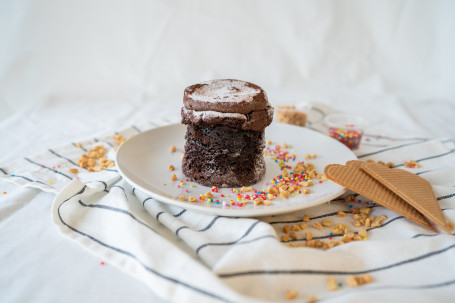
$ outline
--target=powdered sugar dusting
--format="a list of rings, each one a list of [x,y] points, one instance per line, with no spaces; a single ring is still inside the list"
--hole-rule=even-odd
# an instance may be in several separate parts
[[[258,89],[251,86],[246,82],[237,80],[224,79],[222,80],[214,80],[208,81],[201,83],[201,86],[194,90],[189,97],[194,100],[198,101],[207,102],[230,102],[235,103],[242,102],[252,102],[254,97],[258,95],[261,91]]]

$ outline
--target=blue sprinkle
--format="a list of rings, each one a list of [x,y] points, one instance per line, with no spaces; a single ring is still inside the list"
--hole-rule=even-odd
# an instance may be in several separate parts
[[[13,177],[15,177],[15,174],[10,175]]]
[[[352,208],[352,205],[349,205],[349,208]]]
[[[338,284],[339,287],[342,287],[343,284],[340,282]]]
[[[333,235],[333,233],[330,233],[329,236],[332,237]]]

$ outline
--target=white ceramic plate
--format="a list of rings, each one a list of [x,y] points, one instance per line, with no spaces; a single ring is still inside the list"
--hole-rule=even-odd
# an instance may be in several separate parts
[[[299,194],[286,200],[280,197],[273,201],[271,206],[256,206],[251,202],[241,206],[233,206],[228,203],[232,199],[237,202],[236,197],[229,188],[221,189],[214,196],[220,201],[209,203],[199,200],[195,202],[183,202],[177,199],[179,195],[192,196],[198,196],[212,189],[193,182],[185,182],[186,178],[181,171],[181,157],[185,141],[184,137],[186,130],[185,126],[176,124],[147,131],[130,138],[119,148],[116,157],[116,163],[120,173],[130,184],[162,202],[188,209],[217,215],[242,217],[249,216],[253,217],[286,213],[306,208],[327,202],[339,196],[345,192],[344,188],[328,180],[320,183],[315,178],[315,185],[310,188],[312,193],[305,195]],[[286,143],[290,146],[289,151],[296,155],[296,161],[307,161],[315,164],[317,171],[322,173],[326,165],[335,163],[343,164],[347,161],[357,159],[350,149],[339,142],[309,129],[295,126],[277,123],[272,123],[266,130],[266,139],[280,145]],[[266,155],[266,175],[264,179],[251,187],[258,190],[267,189],[266,183],[281,174],[278,164]],[[304,159],[305,154],[317,154],[317,158],[309,160]],[[170,177],[172,173],[176,174],[178,181],[171,181]],[[177,146],[177,151],[173,153],[169,152],[172,145]],[[175,171],[171,172],[167,169],[169,165],[175,165]],[[229,198],[221,198],[220,194],[229,195]],[[184,185],[180,184],[183,179]]]

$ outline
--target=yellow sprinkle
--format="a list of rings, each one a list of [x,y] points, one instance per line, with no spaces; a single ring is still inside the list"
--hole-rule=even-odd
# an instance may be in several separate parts
[[[52,183],[51,179],[49,182],[50,183]]]

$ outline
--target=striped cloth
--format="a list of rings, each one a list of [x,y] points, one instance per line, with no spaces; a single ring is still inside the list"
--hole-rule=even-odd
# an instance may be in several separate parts
[[[314,296],[322,302],[451,301],[455,292],[455,237],[443,232],[436,234],[417,225],[399,215],[360,196],[351,203],[338,199],[326,204],[284,215],[256,218],[233,218],[203,214],[159,202],[133,187],[121,178],[115,167],[94,173],[80,168],[77,177],[68,170],[75,167],[80,155],[96,145],[104,145],[112,159],[115,145],[112,134],[82,142],[82,147],[74,143],[42,152],[30,158],[19,159],[1,168],[0,177],[24,187],[32,187],[57,194],[52,209],[52,219],[58,229],[71,240],[144,283],[163,299],[174,302],[246,302],[285,301],[287,291],[298,291],[297,301],[304,302],[307,297]],[[394,138],[367,133],[357,154],[359,159],[392,162],[398,167],[414,172],[430,182],[446,218],[455,222],[455,143],[447,139],[409,138]],[[281,241],[284,226],[302,223],[304,213],[310,216],[309,227],[292,240],[294,244],[306,242],[305,231],[311,231],[316,239],[332,239],[329,229],[316,230],[311,225],[324,219],[348,225],[350,230],[360,230],[352,225],[352,215],[337,217],[337,210],[349,213],[351,208],[370,207],[374,216],[386,215],[387,219],[382,226],[368,229],[368,241],[355,241],[326,250],[304,247],[295,248]],[[132,127],[118,133],[127,138],[144,130],[177,121],[152,122]],[[372,276],[374,282],[355,288],[347,287],[348,275],[362,275],[367,273]],[[337,292],[328,290],[326,284],[329,276],[333,276],[339,285]],[[415,169],[404,168],[404,161],[414,160],[422,166]],[[319,122],[308,127],[321,131],[325,127]]]

